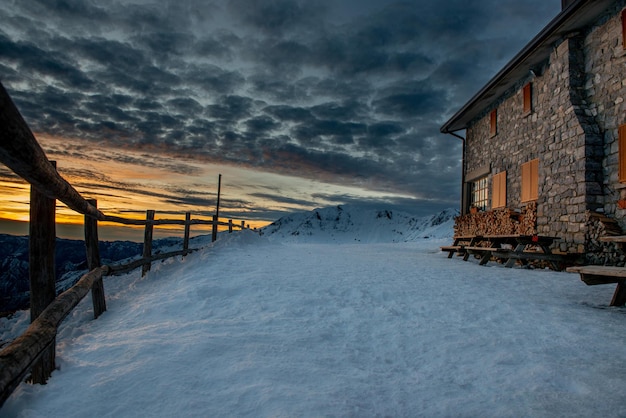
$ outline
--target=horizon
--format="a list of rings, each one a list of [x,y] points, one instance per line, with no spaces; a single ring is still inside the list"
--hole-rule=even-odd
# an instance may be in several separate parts
[[[135,225],[117,225],[106,222],[100,222],[98,229],[99,241],[130,241],[140,243],[144,242],[144,227]],[[246,225],[246,229],[257,231],[269,226],[283,218],[294,215],[311,213],[318,210],[322,211],[339,207],[358,208],[363,211],[373,210],[377,211],[388,210],[398,210],[376,206],[355,204],[320,207],[308,210],[289,212],[279,218],[259,226],[250,226]],[[0,234],[22,237],[29,237],[29,221],[19,221],[0,218]],[[57,239],[84,240],[84,225],[80,223],[64,223],[56,222],[56,235]],[[153,231],[153,238],[157,239],[174,237],[175,238],[183,238],[183,228],[179,225],[155,225]],[[212,234],[211,225],[192,225],[190,231],[190,238]],[[458,210],[455,208],[447,208],[420,216],[408,212],[398,211],[403,214],[420,218],[437,215],[448,210]],[[224,226],[219,226],[218,232],[223,232],[229,230]],[[236,227],[233,232],[240,231]],[[199,217],[192,216],[192,220]],[[176,217],[168,217],[169,220]],[[159,219],[158,215],[155,219]]]

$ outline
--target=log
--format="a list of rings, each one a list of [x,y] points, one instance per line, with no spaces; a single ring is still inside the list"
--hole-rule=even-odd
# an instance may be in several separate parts
[[[212,232],[212,242],[215,242],[217,239],[217,233],[218,219],[217,215],[213,215]]]
[[[150,221],[154,221],[155,211],[153,210],[147,210],[146,217],[146,222],[144,234],[143,255],[143,260],[150,260],[152,249],[153,225]],[[142,268],[142,277],[150,270],[151,266],[151,262],[147,261]]]
[[[36,188],[31,185],[30,206],[29,241],[30,308],[31,322],[35,321],[36,319],[56,297],[55,281],[55,249],[56,235],[55,220],[56,200],[43,194]],[[55,345],[53,341],[34,366],[32,372],[32,382],[41,384],[45,383],[55,367]],[[55,167],[54,162],[50,165]]]
[[[127,273],[135,269],[143,266],[147,264],[156,261],[181,255],[184,256],[197,250],[195,249],[189,249],[185,250],[180,250],[154,255],[148,258],[141,258],[137,260],[124,264],[117,264],[108,266],[110,275],[119,275]]]
[[[2,84],[0,83],[0,131],[0,161],[8,167],[15,173],[27,181],[41,193],[51,199],[57,199],[63,202],[72,209],[83,214],[89,214],[94,217],[103,216],[97,209],[92,207],[70,184],[59,175],[48,159]]]
[[[87,257],[88,268],[90,271],[101,266],[101,262],[99,249],[98,228],[97,220],[88,216],[84,216],[85,242]],[[92,291],[92,300],[94,311],[94,317],[98,318],[102,313],[106,311],[106,304],[103,281],[100,279],[93,284]],[[92,205],[97,208],[97,200],[91,199],[87,201]]]
[[[536,202],[531,202],[519,211],[515,211],[508,208],[501,208],[482,212],[465,214],[455,218],[455,224],[454,228],[455,236],[474,235],[505,235],[520,234],[529,235],[536,234]]]
[[[108,267],[104,266],[91,271],[83,276],[74,286],[57,297],[33,322],[25,332],[0,352],[0,408],[17,386],[21,383],[33,364],[46,349],[54,343],[58,327],[65,318],[90,290],[94,282],[108,273]]]
[[[183,249],[184,251],[188,250],[189,246],[190,232],[190,224],[191,216],[190,212],[186,212],[185,219],[185,225],[183,243]]]

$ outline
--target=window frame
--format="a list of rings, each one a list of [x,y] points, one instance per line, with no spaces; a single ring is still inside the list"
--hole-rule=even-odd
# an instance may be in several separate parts
[[[539,182],[539,159],[533,159],[521,165],[522,178],[521,185],[521,202],[526,203],[538,200]]]
[[[470,182],[470,208],[474,207],[480,210],[484,211],[488,208],[489,190],[489,176],[482,176]]]
[[[530,115],[533,111],[532,101],[533,95],[532,96],[533,91],[531,82],[530,82],[525,85],[524,86],[522,90],[523,100],[523,115],[525,116]]]
[[[507,188],[506,177],[507,171],[503,171],[493,175],[492,180],[492,209],[505,208],[507,204],[507,194],[506,196]]]
[[[492,137],[496,136],[498,132],[497,115],[497,109],[493,109],[490,113],[490,137]]]

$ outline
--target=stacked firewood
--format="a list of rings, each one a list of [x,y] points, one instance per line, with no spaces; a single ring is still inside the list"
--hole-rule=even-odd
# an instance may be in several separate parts
[[[520,210],[512,210],[508,208],[501,208],[488,211],[473,213],[462,215],[456,218],[454,228],[455,236],[480,235],[505,235],[518,234],[531,235],[536,233],[536,224],[537,220],[536,209],[536,203],[532,202]]]
[[[605,265],[614,265],[623,266],[626,258],[619,244],[612,242],[604,242],[599,239],[604,236],[614,236],[623,234],[622,230],[617,221],[602,214],[588,211],[585,231],[586,251],[585,255],[587,264]]]

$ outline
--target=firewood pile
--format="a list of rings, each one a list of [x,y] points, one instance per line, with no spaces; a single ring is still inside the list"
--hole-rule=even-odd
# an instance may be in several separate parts
[[[537,219],[536,202],[531,202],[520,210],[512,210],[508,208],[501,208],[488,211],[467,214],[459,216],[455,219],[455,224],[454,228],[455,236],[480,235],[507,235],[516,234],[529,235],[536,234],[536,223]]]
[[[586,251],[586,264],[600,265],[623,266],[626,260],[625,254],[621,249],[619,245],[613,242],[604,242],[599,239],[604,236],[612,236],[623,235],[622,230],[617,221],[602,214],[588,211],[585,231]]]

